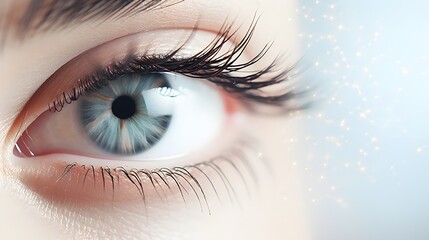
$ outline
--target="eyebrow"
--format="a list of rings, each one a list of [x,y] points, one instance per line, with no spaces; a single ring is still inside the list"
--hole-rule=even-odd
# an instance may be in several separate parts
[[[21,1],[15,1],[16,4],[12,3],[5,15],[5,23],[2,30],[13,30],[20,40],[30,35],[33,36],[38,33],[72,26],[93,20],[104,21],[111,19],[117,19],[134,15],[146,11],[168,7],[184,1],[185,0],[93,0],[30,0],[23,9]],[[17,17],[17,11],[19,16]]]

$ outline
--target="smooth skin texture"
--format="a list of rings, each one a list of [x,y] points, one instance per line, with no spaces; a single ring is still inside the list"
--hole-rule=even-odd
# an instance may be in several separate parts
[[[297,22],[295,14],[295,1],[273,0],[198,1],[186,0],[173,6],[102,23],[94,21],[58,31],[47,32],[22,41],[7,41],[0,53],[0,126],[0,144],[3,158],[0,163],[1,170],[0,185],[0,239],[95,239],[99,238],[120,239],[268,239],[310,239],[306,214],[303,208],[301,197],[302,186],[292,169],[291,158],[282,146],[289,134],[299,131],[299,127],[289,123],[287,117],[264,117],[250,116],[249,127],[252,135],[258,139],[263,156],[271,167],[272,172],[262,174],[258,190],[251,198],[242,198],[241,204],[226,204],[214,208],[211,215],[180,205],[155,205],[150,207],[152,214],[147,214],[138,206],[122,203],[114,205],[96,205],[89,207],[58,205],[30,190],[18,180],[8,170],[8,158],[11,146],[7,144],[6,137],[16,116],[24,104],[46,79],[60,67],[81,53],[116,38],[143,31],[163,29],[192,28],[198,19],[198,28],[216,33],[226,19],[233,19],[246,25],[250,24],[255,13],[261,16],[251,44],[247,50],[249,54],[258,52],[267,42],[275,41],[266,59],[274,59],[279,53],[287,52],[287,61],[281,62],[282,67],[289,66],[299,60],[299,47],[297,41]],[[1,0],[0,5],[6,6],[9,1]],[[257,64],[264,65],[263,61]]]

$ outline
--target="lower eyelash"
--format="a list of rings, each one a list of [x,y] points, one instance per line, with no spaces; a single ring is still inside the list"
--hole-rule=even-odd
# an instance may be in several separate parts
[[[92,183],[94,188],[99,187],[103,187],[103,193],[106,194],[110,187],[111,193],[111,199],[115,200],[115,192],[120,186],[120,178],[134,185],[135,189],[141,197],[144,205],[147,205],[148,197],[146,193],[149,187],[155,190],[158,199],[164,202],[167,197],[168,192],[177,191],[185,205],[187,200],[192,194],[198,201],[202,212],[206,211],[211,215],[211,210],[209,200],[207,196],[208,192],[215,195],[218,201],[223,202],[222,198],[219,193],[220,187],[227,194],[230,202],[239,204],[240,198],[237,189],[230,180],[231,174],[237,175],[249,198],[251,194],[251,186],[248,181],[251,180],[256,188],[258,184],[258,175],[255,170],[255,165],[249,161],[250,155],[257,155],[260,153],[255,152],[255,144],[250,141],[241,141],[225,154],[219,156],[207,161],[188,166],[168,168],[162,168],[153,170],[145,169],[127,169],[123,167],[95,167],[92,165],[81,165],[74,163],[66,165],[62,174],[58,179],[56,183],[62,183],[67,176],[75,173],[74,170],[84,170],[84,174],[80,174],[80,181],[83,186]],[[222,185],[220,186],[215,183],[215,177]],[[96,186],[100,179],[103,186]]]

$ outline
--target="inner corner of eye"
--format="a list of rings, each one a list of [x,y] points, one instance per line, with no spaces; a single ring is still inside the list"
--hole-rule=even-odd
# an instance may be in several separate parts
[[[14,154],[20,158],[28,158],[51,155],[64,155],[73,156],[72,161],[79,162],[79,157],[92,159],[101,165],[106,164],[106,160],[121,160],[135,162],[143,162],[147,160],[154,160],[173,159],[179,156],[189,156],[193,154],[206,152],[223,137],[230,127],[228,123],[230,118],[237,110],[237,102],[226,93],[204,82],[181,75],[162,73],[148,73],[144,74],[128,74],[120,77],[100,87],[88,89],[75,101],[65,104],[61,111],[53,112],[48,110],[43,113],[23,131],[15,145]],[[56,158],[61,161],[67,160]]]

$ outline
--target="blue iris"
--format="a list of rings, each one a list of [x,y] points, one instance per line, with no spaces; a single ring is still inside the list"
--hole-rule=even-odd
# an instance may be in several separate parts
[[[152,89],[164,89],[170,87],[168,82],[164,75],[160,73],[149,73],[144,75],[130,74],[109,82],[103,87],[88,91],[81,99],[79,107],[80,119],[83,127],[93,142],[102,149],[110,153],[121,155],[129,155],[138,153],[147,150],[157,143],[164,135],[171,121],[171,115],[165,115],[151,116],[148,109],[143,93]]]

